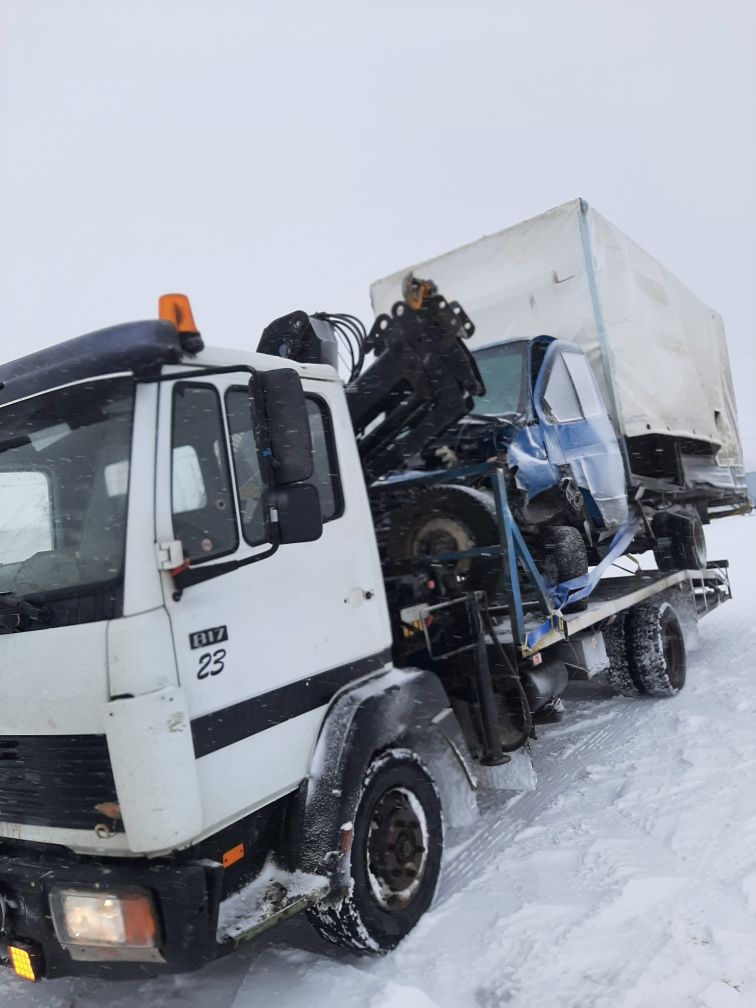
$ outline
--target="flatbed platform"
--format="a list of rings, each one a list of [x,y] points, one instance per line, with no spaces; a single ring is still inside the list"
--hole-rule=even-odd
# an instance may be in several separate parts
[[[679,586],[687,593],[698,619],[731,597],[727,560],[710,562],[704,570],[680,570],[669,572],[654,570],[642,570],[632,574],[605,577],[595,587],[584,610],[567,614],[555,613],[550,627],[542,633],[543,621],[530,614],[525,617],[526,639],[521,651],[524,658],[599,625],[614,616],[661,593]],[[504,643],[513,643],[510,620],[506,617],[497,627],[497,636]]]

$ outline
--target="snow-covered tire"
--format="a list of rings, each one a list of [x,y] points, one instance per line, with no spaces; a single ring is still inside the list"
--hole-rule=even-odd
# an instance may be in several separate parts
[[[556,584],[576,578],[588,572],[588,559],[586,546],[581,531],[571,526],[552,526],[547,532],[544,543],[544,557],[543,561],[544,571],[552,582]]]
[[[318,933],[328,941],[362,954],[380,955],[393,949],[413,928],[432,901],[438,880],[443,844],[443,829],[440,799],[434,783],[418,757],[411,750],[397,749],[378,755],[368,767],[355,816],[350,868],[351,882],[349,895],[334,907],[319,903],[307,911],[310,922]]]
[[[615,618],[614,622],[604,629],[603,635],[609,666],[606,675],[606,679],[613,692],[625,696],[638,697],[641,692],[638,683],[633,679],[628,655],[627,622],[625,614],[621,613]]]
[[[628,618],[629,627],[628,654],[631,675],[645,694],[658,698],[675,696],[684,686],[686,678],[686,655],[683,631],[677,613],[668,602],[659,604],[647,604],[633,607]]]
[[[542,566],[546,576],[552,584],[559,584],[584,575],[588,573],[588,558],[586,544],[580,531],[572,526],[553,526],[548,531],[544,541]],[[587,606],[587,599],[566,606],[565,612],[584,610]]]
[[[387,557],[391,562],[410,558],[414,559],[496,545],[500,542],[494,502],[491,495],[475,488],[452,485],[440,485],[419,493],[411,503],[393,512],[386,544]],[[500,555],[492,554],[458,559],[453,566],[460,588],[466,590],[481,589],[494,595],[503,570],[503,562]]]

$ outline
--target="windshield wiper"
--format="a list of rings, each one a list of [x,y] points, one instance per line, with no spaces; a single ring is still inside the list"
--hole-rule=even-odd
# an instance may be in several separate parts
[[[31,444],[31,438],[27,435],[20,435],[0,442],[0,454],[10,450],[30,444]]]
[[[47,609],[37,607],[11,592],[1,592],[0,597],[0,632],[19,632],[27,629],[30,625],[39,623],[44,624],[50,622],[50,616]]]
[[[485,414],[473,412],[469,413],[464,419],[470,419],[479,421],[496,422],[505,422],[511,425],[515,425],[525,419],[525,413],[522,411],[510,410],[499,413],[493,413]]]

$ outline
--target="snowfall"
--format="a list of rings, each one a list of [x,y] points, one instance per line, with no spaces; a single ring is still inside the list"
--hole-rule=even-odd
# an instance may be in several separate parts
[[[688,682],[682,694],[667,700],[617,698],[598,680],[571,686],[562,723],[540,728],[531,750],[538,786],[518,793],[482,789],[477,820],[448,830],[446,860],[435,904],[397,951],[383,959],[364,959],[323,944],[303,919],[294,919],[199,972],[186,976],[116,983],[73,979],[30,985],[5,972],[0,980],[1,1008],[119,1008],[185,1006],[189,1008],[256,1008],[336,1004],[346,1008],[617,1008],[754,1008],[756,1001],[756,613],[750,592],[756,561],[756,516],[725,519],[708,529],[710,558],[729,557],[734,598],[701,623],[699,647],[689,656]]]

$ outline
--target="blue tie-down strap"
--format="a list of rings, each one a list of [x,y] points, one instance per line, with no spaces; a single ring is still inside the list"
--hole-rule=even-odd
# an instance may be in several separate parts
[[[605,572],[620,556],[624,555],[642,525],[640,518],[630,517],[618,530],[607,553],[598,565],[586,574],[547,588],[555,610],[562,610],[564,606],[587,598],[593,591]],[[548,619],[529,632],[524,643],[529,650],[552,629],[553,621]]]

